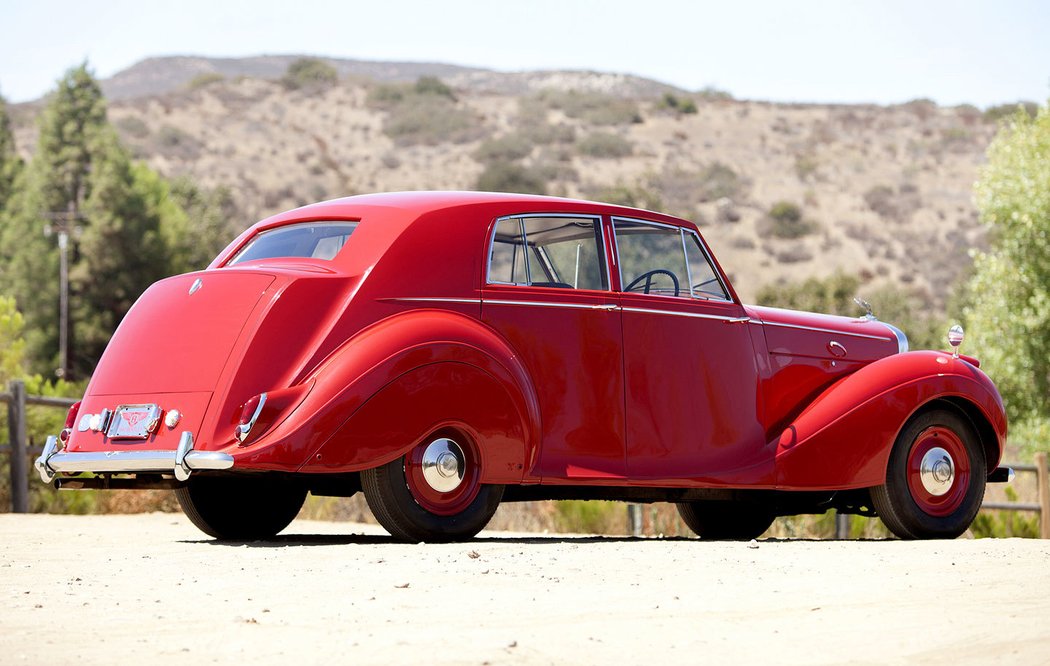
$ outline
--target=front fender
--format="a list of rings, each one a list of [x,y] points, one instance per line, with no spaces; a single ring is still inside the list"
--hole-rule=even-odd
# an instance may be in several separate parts
[[[438,424],[461,427],[478,440],[485,472],[502,470],[499,481],[483,477],[483,482],[505,482],[508,468],[521,480],[521,470],[532,467],[539,439],[539,407],[531,380],[505,341],[474,318],[443,310],[414,310],[389,317],[362,331],[332,354],[308,379],[316,382],[312,391],[291,416],[250,446],[235,453],[236,467],[324,472],[357,471],[382,464],[402,455]]]
[[[884,484],[889,455],[896,438],[908,419],[926,404],[939,399],[947,400],[967,411],[971,418],[982,418],[991,427],[986,429],[995,442],[983,442],[990,454],[989,470],[996,465],[1006,436],[1006,419],[1001,398],[993,383],[983,372],[966,361],[942,352],[918,351],[887,357],[868,365],[825,390],[775,439],[777,488],[794,490],[815,489],[845,489],[877,486]]]

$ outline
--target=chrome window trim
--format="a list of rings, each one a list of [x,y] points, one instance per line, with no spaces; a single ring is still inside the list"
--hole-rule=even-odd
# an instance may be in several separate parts
[[[723,315],[717,315],[666,310],[622,306],[623,312],[631,312],[653,314],[659,314],[684,317],[704,319],[725,321],[729,323],[745,323],[755,321],[749,317],[743,317]]]
[[[605,260],[606,237],[601,214],[593,213],[516,213],[495,218],[487,243],[488,252],[486,261],[485,280],[484,284],[489,284],[528,287],[532,287],[528,257],[528,243],[524,228],[524,219],[529,218],[552,218],[585,219],[592,221],[599,234],[597,249],[597,259],[605,264],[605,271],[606,287],[602,289],[574,289],[574,291],[605,292],[613,292],[609,262]],[[491,273],[491,262],[496,230],[501,222],[509,219],[517,219],[525,254],[524,258],[528,283],[506,282],[490,279]],[[564,290],[565,288],[554,288]]]
[[[535,307],[543,307],[569,309],[600,310],[611,310],[620,309],[620,306],[613,304],[596,304],[566,303],[537,301],[515,300],[491,299],[483,299],[483,304],[488,305],[511,305]]]
[[[751,320],[760,325],[811,331],[871,339],[886,341],[891,341],[891,338],[881,336],[859,333],[815,327],[775,322],[767,322],[759,320]]]
[[[701,239],[698,234],[690,230],[682,228],[684,234],[691,235],[703,257],[707,262],[713,274],[717,280],[726,298],[706,297],[702,297],[698,300],[706,300],[720,302],[733,303],[727,281],[718,269],[711,255],[708,251],[705,244]],[[686,248],[686,261],[688,267],[688,252]],[[692,284],[690,284],[690,290],[692,290]]]
[[[620,221],[640,224],[678,231],[682,239],[683,258],[686,266],[689,283],[689,300],[710,301],[718,303],[736,303],[731,297],[725,278],[718,269],[706,247],[696,232],[685,227],[672,225],[660,222],[622,216],[610,216],[610,222],[613,232],[613,243],[617,259],[619,254],[618,239],[616,232],[616,222]],[[696,297],[693,293],[691,271],[685,237],[688,233],[694,239],[701,254],[707,262],[723,291],[725,298],[707,297]],[[622,291],[624,285],[621,262],[616,261],[620,284],[620,293],[633,293]]]

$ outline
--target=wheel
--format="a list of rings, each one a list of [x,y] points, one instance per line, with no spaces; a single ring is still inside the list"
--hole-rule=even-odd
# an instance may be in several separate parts
[[[885,485],[873,488],[871,492],[874,508],[889,530],[901,539],[957,538],[970,526],[981,506],[986,482],[986,463],[975,430],[965,417],[953,411],[935,410],[917,415],[907,423],[895,443],[889,460]]]
[[[643,294],[649,294],[653,277],[661,274],[669,276],[672,280],[674,292],[673,295],[677,297],[680,292],[680,285],[677,276],[671,271],[664,269],[655,269],[643,273],[630,282],[623,290],[625,292],[630,292],[640,283],[644,280]]]
[[[303,486],[290,482],[262,477],[198,477],[194,476],[182,487],[175,490],[175,495],[183,511],[193,524],[206,534],[220,540],[250,541],[271,538],[288,526],[302,508],[307,492]]]
[[[478,451],[473,441],[462,433],[454,431],[441,431],[427,438],[406,455],[388,464],[361,472],[362,486],[367,503],[378,522],[396,538],[414,542],[454,541],[471,538],[483,529],[497,509],[503,494],[503,485],[482,485]]]
[[[771,511],[762,505],[744,502],[722,501],[696,501],[677,504],[678,511],[683,520],[702,540],[749,540],[761,536],[771,525],[775,517]]]

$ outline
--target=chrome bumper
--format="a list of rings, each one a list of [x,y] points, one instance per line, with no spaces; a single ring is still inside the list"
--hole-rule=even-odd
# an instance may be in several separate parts
[[[193,470],[229,470],[235,462],[231,455],[219,452],[193,450],[193,438],[191,432],[182,432],[177,450],[126,450],[78,453],[61,451],[57,436],[48,436],[42,454],[35,460],[35,467],[44,483],[51,483],[58,473],[131,473],[148,472],[174,474],[179,481],[185,481]]]

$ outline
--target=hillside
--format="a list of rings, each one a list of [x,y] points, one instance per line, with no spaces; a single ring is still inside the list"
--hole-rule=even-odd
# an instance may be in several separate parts
[[[111,98],[110,118],[134,153],[168,177],[187,173],[205,185],[230,187],[242,214],[231,231],[272,213],[307,202],[361,192],[408,189],[474,189],[478,183],[520,183],[561,195],[610,199],[657,207],[697,220],[743,298],[751,300],[762,285],[843,271],[862,277],[868,290],[885,283],[921,290],[932,309],[941,310],[950,287],[971,264],[967,251],[986,242],[971,200],[971,187],[996,126],[973,107],[943,108],[922,100],[895,106],[788,105],[732,100],[721,94],[685,93],[652,81],[624,75],[584,72],[501,73],[446,65],[330,61],[341,72],[338,84],[290,89],[278,81],[293,56],[244,59],[165,58],[145,61],[103,83]],[[35,104],[20,106],[14,113],[19,147],[28,154],[35,139]],[[410,84],[422,75],[440,77],[453,91],[419,94]],[[802,219],[767,215],[777,201],[798,205]]]

